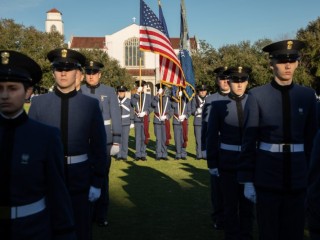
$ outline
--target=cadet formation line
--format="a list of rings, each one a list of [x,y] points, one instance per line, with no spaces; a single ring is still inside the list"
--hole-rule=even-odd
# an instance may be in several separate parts
[[[188,142],[188,124],[193,124],[196,143],[196,159],[206,159],[210,175],[210,188],[213,211],[212,220],[214,229],[223,231],[225,240],[253,240],[252,232],[255,207],[260,240],[304,240],[304,227],[307,226],[312,240],[320,240],[320,132],[318,132],[315,90],[293,83],[294,73],[300,62],[300,51],[304,46],[303,42],[291,39],[270,44],[262,49],[269,54],[273,79],[267,84],[247,90],[251,68],[244,66],[222,66],[215,69],[216,83],[220,90],[208,96],[206,85],[197,86],[197,95],[189,102],[178,89],[174,94],[171,88],[163,84],[157,84],[157,94],[151,96],[144,81],[136,81],[136,91],[130,98],[126,97],[127,86],[119,86],[115,89],[100,83],[102,64],[84,56],[75,50],[60,48],[50,51],[47,56],[51,64],[56,86],[52,92],[33,97],[28,115],[23,109],[24,101],[32,95],[32,87],[42,79],[42,71],[38,64],[26,55],[12,50],[1,50],[0,73],[0,239],[24,240],[29,239],[67,239],[92,240],[92,221],[103,227],[108,226],[109,186],[109,172],[112,155],[118,160],[127,160],[130,128],[134,128],[135,140],[135,161],[143,161],[147,159],[146,147],[150,138],[148,121],[153,120],[156,142],[156,160],[168,160],[167,148],[170,137],[170,127],[174,128],[175,160],[187,159],[186,147]],[[187,123],[190,115],[194,115],[194,123]],[[154,112],[154,118],[150,119],[150,112]],[[85,84],[81,84],[85,77]]]

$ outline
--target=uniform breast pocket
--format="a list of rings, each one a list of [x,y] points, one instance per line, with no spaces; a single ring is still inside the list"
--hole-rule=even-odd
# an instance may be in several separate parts
[[[104,110],[108,109],[110,104],[110,100],[109,97],[105,95],[101,95],[100,101],[102,108],[102,110]]]
[[[27,182],[32,178],[33,180],[39,178],[39,179],[43,178],[45,173],[44,172],[46,159],[45,158],[41,153],[16,153],[14,157],[14,160],[12,168],[13,168],[12,174],[14,178],[23,179],[24,184],[27,180]]]
[[[307,122],[307,118],[308,114],[305,110],[304,108],[300,107],[301,108],[296,108],[294,112],[293,111],[293,116],[291,117],[292,121],[293,129],[300,129],[298,130],[303,131],[304,128],[305,130],[305,126]]]

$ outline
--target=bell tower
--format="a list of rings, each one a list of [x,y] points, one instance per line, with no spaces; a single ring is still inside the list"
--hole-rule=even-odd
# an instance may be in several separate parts
[[[62,35],[64,35],[64,31],[62,17],[62,13],[57,10],[58,9],[53,8],[47,12],[47,17],[45,23],[45,30],[47,33],[54,32],[54,31],[58,32]]]

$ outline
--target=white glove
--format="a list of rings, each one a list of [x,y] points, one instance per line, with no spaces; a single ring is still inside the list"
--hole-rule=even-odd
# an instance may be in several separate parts
[[[186,115],[181,115],[180,114],[179,119],[181,122],[185,120],[186,119]]]
[[[178,95],[180,96],[178,97],[182,97],[183,93],[182,91],[179,91]]]
[[[207,153],[205,149],[204,151],[200,151],[202,152],[202,156],[203,158],[207,158]]]
[[[244,196],[249,200],[254,203],[256,203],[256,194],[254,186],[252,182],[246,182],[248,183],[244,183]]]
[[[162,115],[161,117],[160,115],[160,120],[163,121],[164,121],[168,118],[164,115]]]
[[[113,144],[111,147],[110,151],[110,155],[113,156],[119,153],[120,149],[119,145],[117,144]]]
[[[144,117],[146,114],[146,112],[140,112],[138,115],[138,117]]]
[[[213,176],[219,177],[219,173],[218,168],[214,168],[212,169],[213,168],[209,169],[209,173]]]
[[[163,92],[163,89],[161,87],[158,91],[158,93],[160,96]]]
[[[101,190],[100,188],[96,188],[92,186],[90,186],[88,199],[90,202],[94,202],[99,198],[101,194]]]
[[[134,123],[131,123],[130,125],[130,129],[134,128]]]
[[[202,113],[202,108],[197,108],[196,112],[196,116],[197,115]]]
[[[140,85],[137,90],[138,93],[142,92],[143,89]]]

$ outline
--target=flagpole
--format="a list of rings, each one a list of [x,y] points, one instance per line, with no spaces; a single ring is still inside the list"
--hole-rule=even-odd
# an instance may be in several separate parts
[[[160,116],[162,116],[163,108],[163,103],[162,99],[163,93],[159,94],[160,108],[160,114],[159,112]],[[162,89],[162,84],[160,80],[160,89]]]
[[[164,94],[159,94],[160,107],[159,111],[160,110],[159,116],[162,116],[163,110],[163,106],[162,95]],[[161,5],[161,1],[159,0],[158,1],[158,5],[160,6]],[[160,89],[162,89],[162,83],[160,80]]]
[[[180,111],[179,115],[182,115],[182,96],[180,96],[181,88],[181,86],[179,86],[179,92],[178,93],[179,97],[179,101],[180,109],[179,107]]]
[[[142,83],[142,72],[141,74],[142,69],[141,65],[142,59],[140,55],[139,60],[139,87],[141,87]],[[142,102],[142,92],[143,91],[139,92],[140,98],[139,96],[140,111],[141,113],[142,111],[142,104],[141,106]]]

